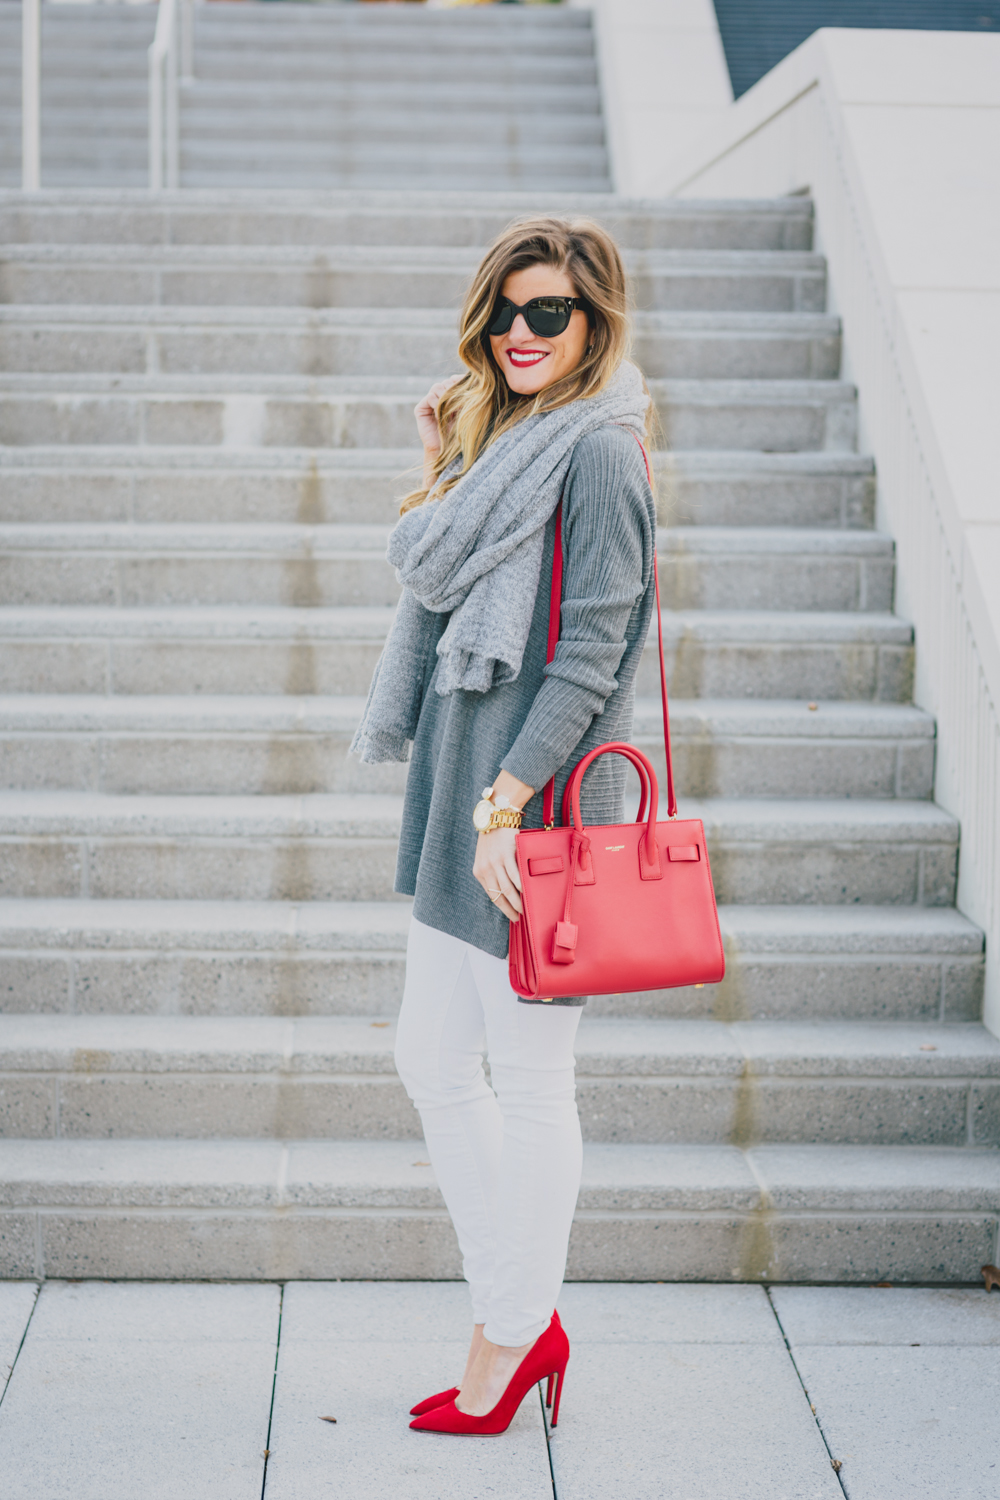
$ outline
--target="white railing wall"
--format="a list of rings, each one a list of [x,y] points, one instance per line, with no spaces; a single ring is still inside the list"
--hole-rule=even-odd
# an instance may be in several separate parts
[[[963,44],[1000,44],[1000,38],[963,38],[943,56],[934,33],[819,32],[736,104],[722,122],[661,185],[661,190],[696,197],[750,197],[808,190],[816,205],[818,247],[827,257],[833,308],[843,319],[846,377],[858,383],[862,441],[877,463],[879,525],[894,537],[897,550],[897,611],[914,622],[916,634],[916,702],[937,716],[936,800],[962,821],[958,906],[986,931],[987,969],[984,1021],[1000,1035],[1000,611],[1000,510],[982,498],[989,445],[961,466],[940,435],[956,412],[944,409],[941,387],[928,389],[927,364],[916,357],[910,312],[889,269],[888,257],[907,254],[905,213],[916,203],[929,235],[948,221],[944,246],[958,261],[963,240],[960,202],[946,196],[963,167],[971,198],[991,192],[989,159],[932,163],[919,144],[917,125],[901,113],[936,74],[957,101],[974,97],[978,81],[946,75],[963,58],[988,71]],[[887,249],[886,206],[877,202],[857,161],[865,128],[882,146],[891,141],[898,157],[915,156],[907,201],[899,200],[896,239]],[[985,294],[957,278],[952,288],[936,288],[945,334],[954,323],[951,308],[968,313],[968,295]],[[906,47],[878,47],[886,36],[922,38],[912,80],[898,77]],[[931,99],[937,115],[927,122],[928,138],[949,148],[942,101]],[[889,78],[904,97],[900,106],[878,102]],[[886,169],[880,179],[887,197],[899,188],[900,172]],[[983,302],[981,338],[997,317],[996,303]],[[939,191],[941,202],[919,203],[920,195]],[[970,141],[968,117],[955,126]],[[970,378],[958,361],[955,374]]]
[[[37,191],[40,186],[40,0],[22,0],[22,190]]]

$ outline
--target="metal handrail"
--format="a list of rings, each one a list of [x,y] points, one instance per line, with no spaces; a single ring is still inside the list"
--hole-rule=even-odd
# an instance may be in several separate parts
[[[179,65],[178,0],[159,0],[159,9],[154,39],[148,50],[149,80],[149,118],[148,137],[149,159],[149,190],[153,192],[179,188],[180,145],[179,132]]]
[[[22,0],[22,191],[37,191],[40,186],[40,0]]]
[[[193,83],[193,23],[192,0],[160,0],[154,39],[148,50],[149,86],[149,115],[148,138],[150,191],[179,187],[180,163],[179,98],[179,71],[185,84]],[[41,69],[40,0],[22,0],[22,191],[37,191],[40,186],[40,149]]]

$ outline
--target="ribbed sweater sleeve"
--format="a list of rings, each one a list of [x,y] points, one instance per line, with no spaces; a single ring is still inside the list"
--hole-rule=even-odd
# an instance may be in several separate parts
[[[518,736],[502,761],[502,768],[538,791],[565,762],[617,687],[616,674],[626,647],[628,622],[637,599],[644,593],[650,579],[655,541],[652,530],[650,493],[642,454],[633,436],[624,430],[606,426],[582,440],[575,449],[563,498],[564,571],[560,637],[555,655]],[[543,577],[538,587],[548,596],[551,579]]]

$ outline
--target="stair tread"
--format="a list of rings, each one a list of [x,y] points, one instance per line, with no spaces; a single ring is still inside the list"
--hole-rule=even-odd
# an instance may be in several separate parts
[[[371,793],[326,793],[271,795],[122,795],[74,790],[42,791],[0,789],[0,830],[25,835],[59,831],[63,835],[149,837],[158,832],[175,837],[297,836],[390,838],[397,836],[403,797]],[[681,817],[702,818],[708,835],[744,842],[833,840],[955,842],[959,834],[955,818],[933,802],[900,799],[681,798]]]
[[[202,265],[212,268],[260,264],[271,269],[289,266],[321,271],[343,268],[399,270],[412,274],[416,269],[474,271],[482,256],[483,246],[329,244],[319,247],[297,245],[173,244],[144,245],[90,242],[71,244],[60,242],[9,241],[0,243],[0,261],[53,263],[58,265],[105,264],[119,268],[124,264],[134,264],[146,269],[160,265],[189,268]],[[824,272],[825,257],[812,251],[780,249],[756,250],[732,249],[661,249],[625,250],[621,253],[631,273],[672,270],[707,275],[714,271]],[[825,323],[839,323],[832,314],[810,314]],[[734,316],[760,316],[736,310]],[[123,304],[106,304],[121,309]]]
[[[391,606],[259,606],[219,604],[143,606],[65,605],[0,606],[0,636],[29,637],[38,634],[77,636],[195,636],[313,639],[383,639],[395,612]],[[792,641],[911,644],[913,626],[888,612],[662,610],[664,637],[748,643]]]
[[[80,445],[67,443],[0,448],[0,469],[109,469],[119,466],[130,469],[265,470],[292,468],[329,472],[378,471],[393,479],[419,462],[420,450],[379,448],[315,449],[274,446],[248,452],[215,447],[175,445]],[[870,475],[875,471],[872,457],[847,451],[763,452],[759,450],[682,450],[654,450],[651,459],[655,472],[705,476],[716,475]]]
[[[23,324],[42,328],[152,326],[185,330],[231,328],[284,333],[345,331],[355,333],[440,331],[454,333],[458,326],[458,312],[448,307],[385,307],[327,306],[315,308],[295,304],[198,306],[155,303],[79,304],[65,300],[0,305],[0,324],[12,326]],[[634,331],[651,336],[657,333],[731,335],[770,333],[782,337],[831,337],[840,333],[840,319],[807,312],[752,312],[659,310],[633,313]]]
[[[205,552],[261,553],[272,559],[287,554],[306,554],[311,558],[343,554],[371,553],[383,561],[392,524],[259,522],[174,523],[156,522],[65,522],[57,526],[43,522],[0,522],[0,547],[13,550],[193,554]],[[661,554],[811,554],[892,557],[895,544],[889,535],[873,531],[822,530],[810,527],[725,527],[707,526],[660,526],[657,531],[657,551]]]
[[[569,210],[573,205],[599,208],[603,212],[634,213],[651,222],[724,216],[742,219],[769,217],[813,222],[812,200],[785,196],[730,198],[647,198],[608,194],[600,205],[567,192],[555,198],[523,192],[465,191],[445,189],[413,190],[402,194],[378,189],[313,191],[290,190],[280,195],[276,204],[272,195],[246,188],[188,189],[165,193],[153,203],[145,190],[108,186],[97,189],[74,187],[60,189],[56,200],[31,207],[52,214],[79,206],[89,209],[135,207],[151,220],[162,220],[164,212],[212,210],[223,215],[233,208],[250,206],[281,215],[288,207],[312,209],[323,216],[343,209],[440,210],[459,216],[485,211],[496,213]],[[7,201],[20,210],[25,206],[20,189],[1,189],[0,207]]]
[[[135,732],[146,730],[275,732],[353,732],[365,706],[361,696],[242,696],[238,695],[138,696],[0,694],[0,728]],[[814,712],[802,700],[670,699],[671,731],[676,735],[699,732],[767,736],[780,734],[817,738],[890,737],[924,739],[935,736],[935,719],[926,711],[907,704],[839,701],[821,701]],[[659,735],[663,718],[659,699],[638,697],[635,704],[634,733],[640,736]]]
[[[429,1208],[443,1211],[443,1202],[420,1142],[373,1141],[167,1140],[13,1140],[4,1141],[5,1181],[0,1187],[0,1203],[10,1206],[167,1207],[211,1208],[217,1212],[274,1207]],[[627,1145],[586,1143],[578,1213],[655,1210],[770,1207],[785,1211],[995,1212],[1000,1183],[1000,1152],[989,1148],[905,1146],[754,1146]]]
[[[8,946],[77,946],[88,943],[110,951],[138,946],[145,948],[290,949],[397,951],[405,947],[410,921],[410,904],[402,902],[304,902],[32,899],[0,898],[0,940]],[[972,939],[962,929],[946,930],[937,919],[930,927],[941,932],[941,942],[965,944]]]
[[[107,950],[138,948],[282,949],[402,949],[410,923],[410,904],[381,902],[301,902],[125,900],[1,898],[0,903],[0,941],[5,947],[93,947]],[[917,954],[981,954],[983,933],[954,908],[835,906],[742,906],[721,904],[718,913],[724,938],[737,944],[740,953]]]
[[[1000,1078],[1000,1042],[978,1022],[926,1023],[844,1020],[727,1022],[707,1019],[584,1018],[575,1043],[578,1076],[706,1077],[805,1078],[894,1078],[908,1080],[969,1077]],[[394,1076],[395,1024],[366,1017],[328,1016],[297,1018],[251,1016],[33,1015],[5,1014],[0,1042],[0,1071],[115,1073],[195,1072],[300,1076],[326,1074]]]
[[[425,394],[427,376],[353,376],[255,375],[239,372],[220,374],[194,374],[73,372],[46,374],[4,371],[0,373],[0,391],[14,395],[92,392],[107,395],[162,395],[166,397],[228,394],[237,395],[331,397],[352,400],[411,400]],[[853,400],[857,393],[852,383],[834,379],[732,379],[700,378],[665,379],[653,378],[649,382],[650,389],[673,402],[764,404],[847,402]]]

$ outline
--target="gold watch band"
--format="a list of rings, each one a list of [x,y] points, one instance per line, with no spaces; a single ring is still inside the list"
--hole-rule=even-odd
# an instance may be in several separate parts
[[[487,833],[501,827],[521,828],[522,811],[512,806],[506,797],[497,797],[494,801],[492,786],[484,789],[482,800],[477,803],[473,812],[473,825],[478,833]]]
[[[486,831],[491,831],[497,828],[507,827],[516,829],[520,828],[522,820],[522,814],[520,810],[511,807],[503,809],[494,809],[490,818]]]

